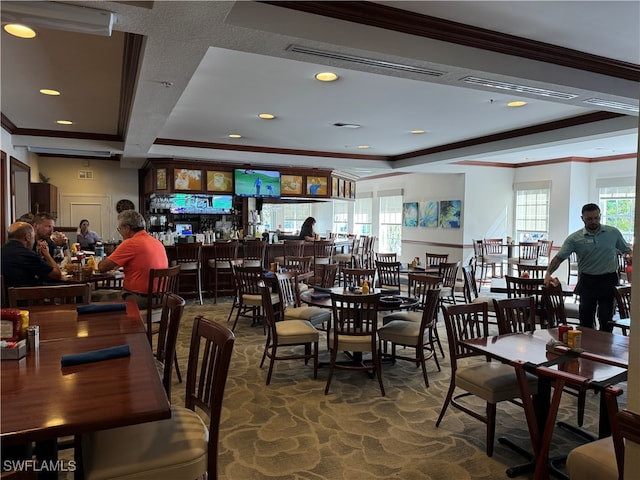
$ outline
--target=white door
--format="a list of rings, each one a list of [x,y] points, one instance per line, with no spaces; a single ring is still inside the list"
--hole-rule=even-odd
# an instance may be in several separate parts
[[[67,195],[61,194],[60,199],[61,203],[60,207],[59,224],[66,226],[78,226],[81,220],[86,219],[90,221],[90,229],[96,232],[102,240],[107,241],[114,235],[112,226],[111,211],[111,197],[106,195]]]

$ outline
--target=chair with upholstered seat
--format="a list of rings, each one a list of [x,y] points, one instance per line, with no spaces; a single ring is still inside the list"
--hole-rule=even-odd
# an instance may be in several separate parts
[[[287,257],[302,257],[304,253],[305,240],[284,240],[282,248],[283,248],[283,254],[274,257],[274,262],[278,263],[281,265],[287,263]]]
[[[456,262],[444,262],[439,264],[439,271],[438,275],[443,279],[443,286],[441,292],[441,298],[442,302],[452,303],[455,304],[456,300],[455,296],[457,275],[460,265],[460,261]]]
[[[13,308],[40,305],[54,305],[65,304],[88,303],[91,301],[91,284],[87,283],[83,284],[59,285],[45,286],[23,287],[11,287],[7,288],[8,305]]]
[[[264,267],[265,251],[266,253],[267,242],[262,240],[248,240],[243,243],[242,250],[243,250],[242,261],[242,266],[255,266]]]
[[[199,241],[192,243],[175,243],[175,261],[174,265],[180,265],[181,269],[179,273],[179,291],[180,285],[182,279],[188,279],[192,281],[194,290],[188,291],[182,293],[192,293],[197,297],[200,305],[203,305],[202,290],[202,277],[201,273],[202,253],[202,245]]]
[[[360,241],[360,237],[354,235],[351,239],[351,242],[346,253],[336,253],[334,256],[334,261],[338,266],[338,270],[339,282],[345,285],[344,280],[343,270],[346,268],[357,268],[356,255],[359,248]]]
[[[313,243],[313,265],[325,264],[329,264],[333,263],[333,257],[335,249],[335,244],[334,240],[315,240]]]
[[[338,264],[316,264],[315,267],[314,277],[313,281],[313,285],[318,286],[324,288],[332,288],[335,284],[338,271]]]
[[[408,321],[419,324],[423,321],[423,312],[427,305],[427,298],[429,290],[437,290],[439,295],[442,287],[442,279],[435,275],[428,275],[422,274],[408,273],[408,293],[409,297],[417,298],[420,301],[414,310],[406,311],[398,311],[384,316],[382,320],[383,326],[395,320],[404,321]],[[435,344],[437,343],[442,356],[444,359],[444,351],[438,333],[436,326],[437,322],[437,309],[433,316],[433,325],[430,330],[429,335],[429,348],[435,351]],[[433,357],[440,372],[440,366],[437,356]]]
[[[440,254],[425,252],[425,268],[439,268],[440,263],[444,263],[448,262],[449,254]]]
[[[447,333],[452,372],[448,391],[442,408],[436,423],[436,428],[441,424],[449,404],[486,424],[486,452],[489,457],[493,455],[495,433],[496,405],[502,401],[511,401],[521,396],[520,389],[513,366],[495,362],[488,362],[485,357],[464,347],[460,342],[464,340],[488,337],[487,305],[483,303],[450,305],[443,307],[445,324]],[[484,415],[474,410],[471,404],[460,400],[469,396],[475,396],[485,401],[486,405]],[[480,361],[472,363],[467,362],[469,357],[479,357]],[[531,388],[534,392],[537,385],[535,378],[531,378]],[[464,392],[454,396],[456,388],[464,390]],[[459,363],[462,359],[465,363]]]
[[[432,331],[435,325],[435,319],[440,302],[439,287],[426,291],[425,302],[421,315],[421,322],[402,320],[392,320],[378,329],[378,335],[383,346],[386,342],[391,342],[391,352],[390,357],[393,363],[398,359],[410,361],[422,367],[423,376],[427,389],[429,385],[426,364],[427,359],[434,358],[439,372],[440,368],[434,345]],[[401,355],[397,353],[397,346],[410,347],[415,350],[415,356]]]
[[[534,297],[519,297],[515,298],[510,298],[499,300],[493,298],[494,307],[497,317],[499,334],[502,335],[512,333],[531,332],[535,330],[535,312],[536,306]]]
[[[304,359],[307,365],[309,360],[313,360],[313,377],[317,379],[319,333],[309,321],[300,319],[289,319],[285,321],[276,321],[270,289],[262,283],[260,287],[264,319],[267,325],[267,335],[264,352],[260,364],[261,369],[267,357],[270,359],[269,368],[266,380],[266,385],[270,384],[275,361],[281,360]],[[291,352],[291,347],[304,346],[304,353]],[[279,347],[287,347],[287,353],[278,353]]]
[[[551,258],[551,255],[554,241],[550,240],[539,240],[538,242],[539,244],[537,264],[541,265],[547,265]]]
[[[329,310],[314,306],[301,305],[298,276],[295,271],[288,271],[276,274],[278,281],[278,290],[280,310],[280,319],[289,320],[304,320],[310,322],[314,327],[325,324],[330,321],[331,315]]]
[[[76,459],[82,458],[80,466],[86,480],[103,479],[169,480],[201,478],[206,475],[211,480],[217,479],[217,451],[220,419],[226,382],[233,350],[234,336],[230,329],[198,315],[194,320],[190,346],[186,386],[185,407],[171,406],[171,418],[85,434],[82,438],[81,449]],[[196,407],[203,411],[209,421],[207,426],[196,412]]]
[[[520,242],[518,246],[518,257],[508,258],[507,263],[510,265],[536,265],[538,261],[539,251],[539,242]]]
[[[578,273],[578,263],[577,254],[574,252],[572,252],[568,260],[567,275],[567,284],[571,284],[571,277],[576,277],[577,281]]]
[[[260,281],[263,281],[263,271],[262,267],[255,267],[233,266],[237,290],[237,298],[238,304],[236,310],[236,316],[231,330],[234,331],[240,317],[252,318],[252,326],[258,324],[262,319],[262,297],[259,288]],[[272,302],[276,305],[279,301],[278,293],[272,293]]]
[[[492,277],[496,277],[496,267],[500,267],[500,277],[504,276],[504,271],[503,267],[507,260],[507,256],[504,252],[504,244],[502,238],[486,238],[481,241],[482,255],[482,260],[483,272],[481,272],[481,278],[484,278],[487,268],[491,266],[492,272]]]
[[[465,303],[486,303],[488,308],[488,315],[491,317],[495,317],[495,308],[492,297],[480,297],[477,289],[477,285],[475,279],[474,270],[472,265],[467,265],[462,268],[462,272],[464,281],[464,288],[463,293]],[[497,323],[490,320],[489,324],[495,324]]]
[[[627,285],[623,286],[618,286],[614,287],[615,291],[616,307],[616,312],[612,321],[613,326],[621,328],[623,335],[627,336],[630,325],[631,307],[631,286]]]
[[[362,285],[363,281],[367,281],[372,286],[375,279],[376,270],[371,268],[361,269],[363,268],[345,268],[342,272],[344,276],[344,284],[346,287],[351,286],[356,287]]]
[[[213,245],[213,258],[209,259],[208,263],[210,283],[213,282],[212,292],[214,297],[214,303],[217,303],[218,296],[227,295],[235,295],[235,288],[231,263],[236,260],[240,243],[236,241],[230,241],[228,242],[215,242]]]
[[[380,294],[358,295],[346,295],[331,293],[332,309],[333,314],[331,327],[328,333],[331,348],[329,372],[324,394],[328,394],[335,370],[340,369],[369,371],[376,374],[382,395],[385,395],[382,377],[381,361],[378,352],[378,338],[377,329]],[[337,354],[343,351],[354,352],[354,356],[366,352],[371,353],[371,363],[357,362],[346,364],[337,361]]]
[[[378,278],[377,280],[378,284],[376,286],[383,290],[388,294],[401,294],[401,286],[400,275],[401,263],[396,261],[376,261],[375,264]]]

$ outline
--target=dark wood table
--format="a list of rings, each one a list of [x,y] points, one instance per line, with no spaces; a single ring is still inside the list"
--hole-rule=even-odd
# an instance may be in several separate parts
[[[76,310],[77,305],[39,306],[28,307],[30,325],[39,325],[40,341],[44,341],[72,337],[85,337],[137,333],[145,333],[144,325],[140,320],[140,313],[135,301],[131,300],[127,302],[127,310],[123,311],[82,314],[78,314]]]
[[[30,323],[40,325],[42,335],[38,352],[27,352],[27,356],[17,361],[3,360],[0,375],[1,387],[0,438],[4,446],[21,445],[32,442],[41,442],[47,449],[38,453],[39,459],[56,462],[57,458],[56,438],[110,428],[170,418],[170,404],[162,384],[140,315],[134,302],[129,302],[127,311],[102,313],[86,315],[86,320],[74,320],[76,312],[72,309],[66,310],[60,307],[30,307]],[[81,365],[61,367],[61,356],[68,354],[80,353],[124,344],[130,345],[131,356]],[[57,472],[46,474],[42,471],[41,478],[57,478]],[[52,313],[49,325],[47,309]]]
[[[329,292],[321,291],[315,291],[311,289],[301,293],[300,297],[301,301],[309,305],[324,308],[332,308],[332,304]],[[420,301],[416,298],[398,295],[388,295],[391,296],[399,296],[403,301],[400,305],[387,306],[380,304],[379,311],[387,311],[408,309],[416,307]],[[345,291],[344,287],[332,287],[331,292],[344,295],[362,296],[362,294],[346,291]],[[314,295],[322,295],[324,294],[328,295],[321,298],[313,298]],[[374,289],[373,294],[378,293],[381,289]]]
[[[546,343],[551,339],[558,340],[558,329],[539,330],[532,333],[516,333],[463,341],[461,343],[472,350],[486,355],[501,362],[513,365],[517,362],[522,362],[537,366],[561,365],[572,373],[589,380],[592,385],[614,384],[625,378],[628,362],[628,337],[586,328],[579,328],[582,332],[582,343],[583,351],[574,352],[563,346],[558,346],[548,352]],[[546,419],[549,411],[551,388],[551,381],[547,378],[539,377],[537,393],[534,397],[535,416],[539,432],[544,432]],[[611,433],[603,393],[600,402],[599,436],[603,437]],[[535,469],[535,457],[529,463],[507,469],[507,475],[513,477]],[[540,434],[540,440],[544,435]]]
[[[492,278],[491,280],[490,293],[498,293],[507,294],[508,292],[505,278]],[[562,289],[563,295],[568,296],[573,296],[573,291],[574,285],[569,285],[564,282],[561,282]]]

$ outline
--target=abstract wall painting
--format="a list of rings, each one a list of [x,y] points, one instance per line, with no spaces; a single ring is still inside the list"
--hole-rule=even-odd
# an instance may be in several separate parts
[[[418,202],[412,202],[410,203],[403,203],[403,209],[402,213],[403,215],[403,226],[408,227],[417,227],[418,223]]]
[[[443,228],[455,229],[460,228],[461,214],[461,200],[451,200],[447,201],[440,201],[440,209],[439,216],[440,226]]]
[[[426,201],[424,202],[419,202],[419,226],[424,227],[433,228],[438,227],[438,201]]]

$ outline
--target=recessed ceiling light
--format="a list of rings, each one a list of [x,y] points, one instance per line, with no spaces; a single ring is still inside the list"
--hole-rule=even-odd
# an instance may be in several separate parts
[[[519,107],[523,106],[527,104],[527,102],[523,101],[511,101],[513,102],[508,102],[507,105],[509,107]]]
[[[40,89],[39,91],[41,94],[53,96],[57,96],[61,94],[59,91],[51,89]]]
[[[8,24],[4,26],[4,30],[8,33],[16,37],[28,39],[36,37],[36,33],[34,30],[27,26],[19,24]]]
[[[368,145],[358,145],[357,148],[360,149],[367,149],[372,148]]]
[[[258,115],[259,118],[264,119],[274,119],[275,117],[275,115],[268,113],[262,113]]]
[[[237,139],[242,138],[242,135],[238,134],[229,134],[228,137],[231,138]]]
[[[55,123],[62,125],[72,125],[73,123],[72,121],[66,120],[59,120]]]
[[[321,72],[317,74],[316,73],[315,78],[318,80],[324,82],[331,82],[336,80],[339,78],[338,75],[332,72]]]
[[[426,132],[423,130],[418,129],[416,130],[411,130],[410,133],[413,134],[422,134]]]

